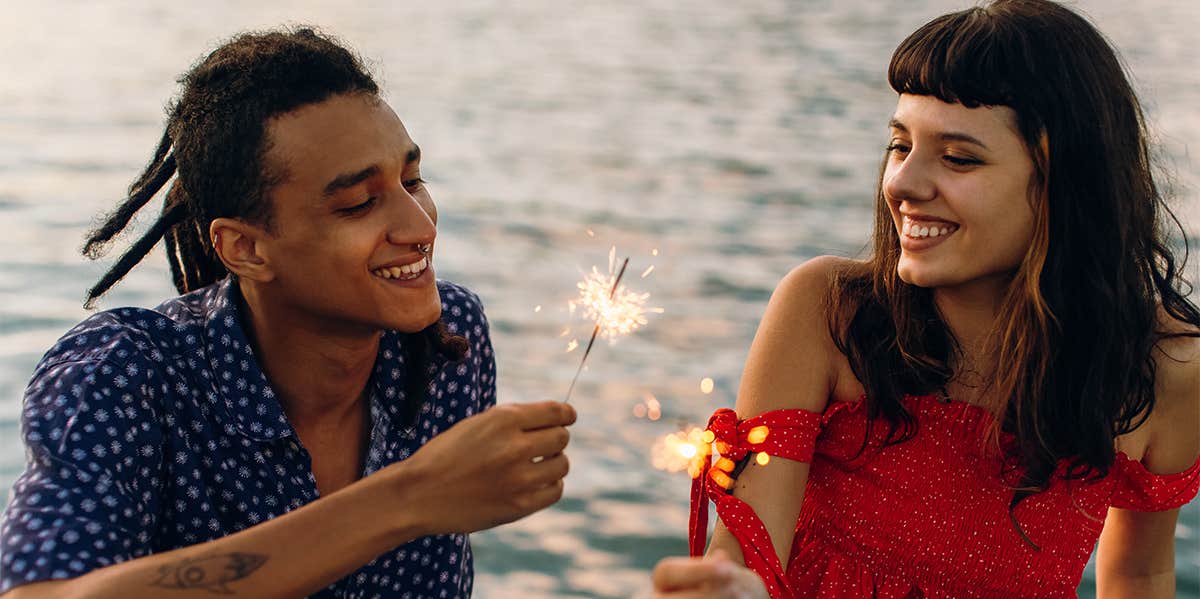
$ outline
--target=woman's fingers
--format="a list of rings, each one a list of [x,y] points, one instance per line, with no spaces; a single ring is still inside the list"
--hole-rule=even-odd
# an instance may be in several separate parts
[[[702,589],[708,587],[720,587],[733,580],[737,567],[727,559],[715,558],[688,558],[677,557],[662,559],[653,571],[653,581],[657,591],[686,591]]]

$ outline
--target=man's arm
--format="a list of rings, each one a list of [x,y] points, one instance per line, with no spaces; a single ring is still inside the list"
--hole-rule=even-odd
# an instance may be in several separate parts
[[[73,598],[78,597],[196,597],[196,590],[220,592],[230,597],[301,597],[315,592],[367,562],[383,551],[419,536],[421,523],[398,506],[419,505],[411,490],[394,489],[381,477],[368,477],[329,496],[244,531],[209,542],[119,563],[70,580],[41,582],[18,587],[6,594],[5,599]]]
[[[198,589],[218,592],[230,597],[277,598],[305,597],[327,586],[387,550],[425,535],[477,531],[523,517],[559,500],[568,463],[562,452],[569,438],[564,427],[574,422],[574,410],[558,402],[504,405],[465,420],[435,438],[404,462],[396,463],[329,496],[241,532],[201,544],[123,562],[69,580],[34,583],[14,588],[3,599],[121,599],[138,596],[195,598]],[[547,458],[536,463],[531,460],[539,455]]]

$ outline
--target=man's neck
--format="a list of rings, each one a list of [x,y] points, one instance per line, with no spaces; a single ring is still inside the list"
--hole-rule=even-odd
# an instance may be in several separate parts
[[[268,295],[243,287],[241,295],[243,299],[242,324],[250,334],[257,359],[293,426],[305,427],[334,419],[353,417],[361,409],[364,392],[374,366],[382,332],[362,329],[354,332],[338,331],[328,324],[289,306],[270,301]]]

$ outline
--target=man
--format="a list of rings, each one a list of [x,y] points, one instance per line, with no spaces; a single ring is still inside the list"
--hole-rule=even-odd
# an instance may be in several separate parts
[[[0,591],[5,599],[52,597],[195,597],[198,589],[245,597],[463,597],[472,591],[472,561],[466,534],[525,516],[558,501],[568,466],[563,452],[575,412],[556,402],[496,406],[493,356],[485,317],[474,293],[434,278],[437,211],[420,176],[421,153],[356,57],[327,37],[303,30],[239,36],[216,50],[186,75],[154,159],[130,189],[130,197],[89,237],[85,252],[95,255],[177,173],[158,219],[90,293],[89,302],[108,289],[164,238],[179,296],[152,310],[125,308],[96,314],[67,333],[39,364],[26,393],[22,423],[29,461],[0,524]]]

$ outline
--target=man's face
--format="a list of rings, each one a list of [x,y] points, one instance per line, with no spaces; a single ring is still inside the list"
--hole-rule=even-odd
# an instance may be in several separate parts
[[[439,319],[441,306],[431,261],[436,233],[437,210],[419,173],[420,152],[389,105],[373,94],[338,95],[272,119],[267,123],[267,168],[286,175],[270,192],[274,231],[259,243],[276,276],[263,292],[272,294],[272,302],[313,318],[311,326],[348,330],[392,329],[415,333]]]

